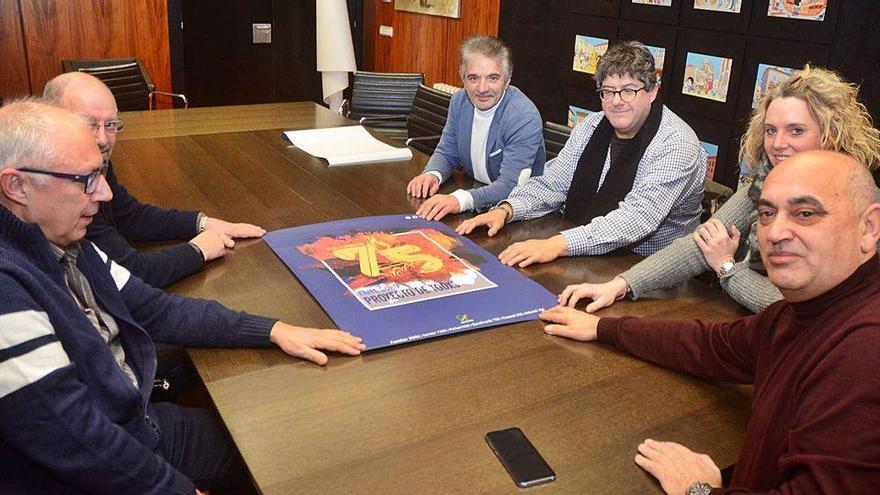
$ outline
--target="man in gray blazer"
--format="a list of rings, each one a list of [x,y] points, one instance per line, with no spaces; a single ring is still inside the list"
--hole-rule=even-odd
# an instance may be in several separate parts
[[[464,41],[460,47],[460,72],[465,90],[454,95],[451,100],[447,121],[438,145],[423,173],[411,180],[407,187],[407,193],[416,198],[428,198],[417,210],[417,215],[429,220],[438,220],[447,215],[473,210],[482,212],[506,198],[515,185],[525,182],[531,176],[541,175],[546,157],[540,115],[533,102],[517,88],[510,85],[512,73],[512,61],[509,48],[499,39],[489,36],[474,36]],[[459,189],[450,194],[436,194],[442,182],[448,179],[457,166],[462,166],[466,174],[481,184],[470,190]]]

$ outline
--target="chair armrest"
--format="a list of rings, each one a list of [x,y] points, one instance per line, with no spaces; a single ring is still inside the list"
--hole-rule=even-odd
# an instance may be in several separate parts
[[[184,94],[173,93],[161,91],[151,91],[149,94],[149,108],[153,110],[153,105],[154,95],[158,95],[167,96],[178,98],[183,102],[184,108],[188,108],[188,100]]]
[[[431,136],[424,136],[414,137],[408,138],[405,142],[406,146],[413,142],[422,141],[436,140],[440,139],[441,135],[435,135]]]
[[[362,124],[372,121],[380,121],[401,120],[405,120],[408,115],[403,114],[399,115],[392,115],[370,116],[366,116],[359,118],[358,122]]]

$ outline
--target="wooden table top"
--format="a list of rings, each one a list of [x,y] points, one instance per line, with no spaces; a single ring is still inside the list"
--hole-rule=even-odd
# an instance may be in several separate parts
[[[749,388],[709,383],[660,369],[600,344],[585,344],[545,335],[539,322],[530,321],[370,352],[356,358],[333,355],[325,368],[291,358],[276,349],[194,349],[189,352],[261,493],[513,493],[519,491],[483,439],[486,432],[518,425],[558,474],[555,482],[529,490],[538,493],[660,493],[659,485],[633,463],[637,444],[646,438],[677,441],[711,456],[721,467],[734,462],[750,411]],[[411,161],[332,168],[281,140],[281,130],[341,125],[346,122],[315,104],[303,103],[163,111],[125,115],[128,126],[113,156],[121,181],[142,200],[167,207],[198,209],[222,219],[257,223],[269,230],[352,217],[413,212],[416,204],[404,194],[407,182],[423,168],[427,158],[417,152]],[[332,321],[263,241],[240,241],[233,252],[173,287],[174,292],[217,300],[230,307],[309,326],[332,327]],[[719,293],[695,281],[673,290],[659,291],[640,301],[623,301],[599,314],[609,316],[626,315],[723,320],[742,316],[744,310]],[[520,271],[556,294],[570,283],[607,280],[640,259],[635,254],[566,258]],[[567,224],[557,217],[508,225],[492,240],[482,231],[471,238],[495,255],[513,241],[554,234]],[[266,127],[256,121],[267,106],[274,109]],[[467,181],[456,175],[456,184],[444,184],[447,193]],[[173,132],[162,132],[159,122],[174,122]],[[453,226],[464,218],[456,215],[443,221]],[[142,123],[157,126],[146,132],[137,129]],[[201,115],[210,116],[211,124],[197,121]]]

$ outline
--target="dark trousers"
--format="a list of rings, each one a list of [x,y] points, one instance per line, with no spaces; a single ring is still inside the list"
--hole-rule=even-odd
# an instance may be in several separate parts
[[[231,439],[217,417],[210,411],[202,409],[184,408],[168,402],[153,403],[158,425],[161,432],[160,453],[167,462],[194,481],[195,485],[201,490],[211,490],[212,495],[227,494],[249,494],[254,492],[245,467]]]

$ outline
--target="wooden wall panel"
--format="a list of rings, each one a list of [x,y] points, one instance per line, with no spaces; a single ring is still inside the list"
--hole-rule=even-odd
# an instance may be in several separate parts
[[[170,91],[171,85],[167,10],[165,0],[79,0],[75,1],[55,0],[20,0],[26,45],[30,63],[30,85],[34,93],[40,93],[48,80],[60,73],[60,60],[65,59],[89,59],[135,57],[142,59],[158,90]]]
[[[14,96],[21,96],[31,94],[28,74],[28,65],[20,19],[20,13],[18,0],[0,0],[0,65],[0,94],[7,98]]]
[[[364,69],[391,72],[424,72],[428,84],[439,82],[461,85],[458,70],[457,48],[463,39],[474,34],[498,34],[500,0],[462,0],[460,19],[456,19],[397,11],[393,7],[393,2],[386,3],[381,0],[364,0]],[[380,25],[393,26],[394,36],[390,38],[378,35]]]

